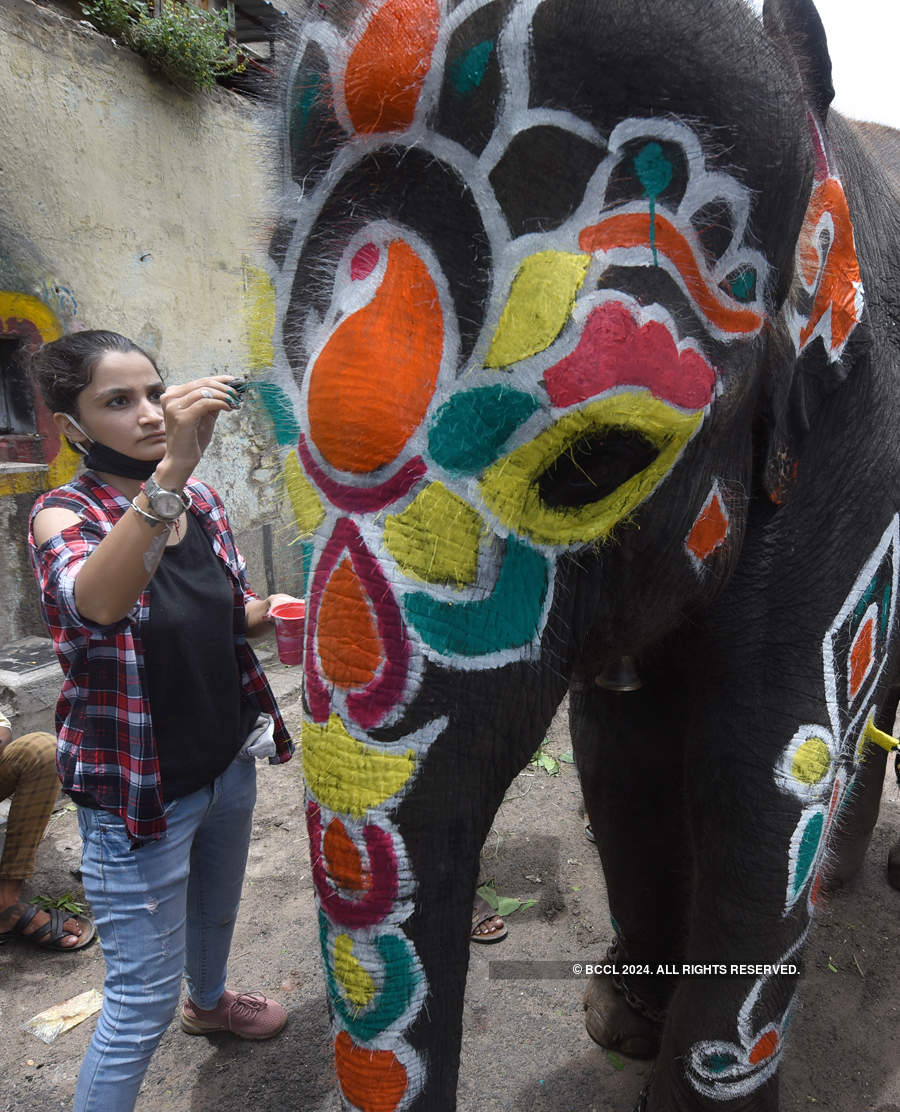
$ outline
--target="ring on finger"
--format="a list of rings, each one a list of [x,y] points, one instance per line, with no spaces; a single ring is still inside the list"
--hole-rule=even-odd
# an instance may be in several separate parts
[[[203,386],[200,391],[201,396],[206,399],[210,399],[214,396],[212,390]]]

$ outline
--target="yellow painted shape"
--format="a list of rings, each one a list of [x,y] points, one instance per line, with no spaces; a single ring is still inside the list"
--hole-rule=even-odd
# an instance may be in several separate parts
[[[334,951],[334,972],[348,999],[359,1008],[365,1007],[375,996],[375,985],[372,979],[352,953],[353,941],[348,934],[340,934],[335,938]]]
[[[275,328],[276,312],[275,290],[269,276],[259,267],[249,266],[244,269],[246,293],[247,297],[245,326],[249,357],[249,367],[254,370],[262,370],[270,367],[274,361],[274,350],[272,340]]]
[[[333,811],[363,818],[369,810],[382,804],[402,788],[415,771],[415,752],[411,749],[401,754],[381,752],[352,738],[337,715],[332,713],[327,723],[320,725],[305,718],[302,731],[302,764],[306,784],[319,802]]]
[[[47,470],[36,465],[29,470],[0,474],[0,497],[36,493],[49,489]]]
[[[476,579],[479,541],[483,527],[481,518],[467,503],[438,482],[433,482],[423,490],[403,512],[387,517],[384,532],[386,546],[404,572],[430,583],[454,583],[459,586],[471,585]]]
[[[561,545],[606,538],[616,524],[649,495],[667,474],[702,420],[703,413],[684,414],[644,392],[612,395],[566,415],[543,433],[488,468],[479,486],[486,504],[504,525],[540,544]],[[656,460],[605,497],[582,507],[549,508],[540,498],[537,481],[546,469],[583,437],[617,427],[639,432],[660,449]]]
[[[817,783],[823,779],[829,770],[831,762],[830,754],[827,745],[823,739],[816,737],[810,737],[799,746],[794,756],[792,766],[792,773],[795,778],[803,783],[811,785]]]
[[[27,319],[35,325],[45,343],[58,339],[62,333],[61,325],[52,310],[41,301],[29,295],[13,291],[0,290],[0,319],[14,318]]]
[[[858,756],[862,756],[864,747],[867,742],[884,749],[889,753],[900,746],[900,742],[892,736],[882,731],[875,726],[872,718],[870,716],[860,737],[857,752]]]
[[[37,493],[52,489],[65,483],[74,475],[82,459],[81,455],[71,448],[63,438],[59,450],[47,469],[39,469],[13,473],[0,476],[0,497],[10,495]]]
[[[325,510],[313,486],[306,478],[295,450],[291,450],[286,456],[283,467],[285,484],[300,537],[311,536],[325,516]]]
[[[486,366],[495,368],[507,366],[546,349],[557,337],[571,314],[577,291],[583,283],[591,255],[552,251],[537,253],[523,260],[516,275],[485,361]]]

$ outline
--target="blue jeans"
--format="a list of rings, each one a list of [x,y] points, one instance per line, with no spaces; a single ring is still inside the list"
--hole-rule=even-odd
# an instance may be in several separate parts
[[[132,851],[122,818],[104,811],[79,807],[78,817],[83,843],[82,882],[95,919],[106,964],[103,1008],[78,1077],[73,1112],[131,1112],[153,1051],[176,1012],[184,973],[190,998],[200,1009],[214,1009],[225,990],[226,967],[243,883],[256,795],[255,760],[240,755],[211,785],[166,805],[167,833],[164,839]]]

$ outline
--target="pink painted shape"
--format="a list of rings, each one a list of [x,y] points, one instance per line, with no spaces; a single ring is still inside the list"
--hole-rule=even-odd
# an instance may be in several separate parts
[[[715,383],[715,371],[699,353],[689,348],[679,352],[669,331],[662,323],[651,321],[640,328],[627,306],[619,302],[606,302],[590,313],[576,350],[545,372],[544,382],[553,405],[566,408],[620,385],[646,387],[657,398],[686,409],[696,410],[705,407],[711,399]]]
[[[330,691],[319,671],[315,645],[319,611],[327,583],[346,551],[350,557],[353,568],[373,607],[378,634],[385,653],[385,659],[377,674],[363,690],[346,696],[348,710],[354,721],[367,730],[380,724],[402,695],[408,671],[410,646],[404,622],[390,586],[377,561],[365,545],[355,524],[349,518],[341,518],[337,523],[313,573],[306,627],[306,644],[304,659],[307,700],[314,722],[326,722],[331,709]]]
[[[355,281],[363,280],[371,274],[378,262],[380,253],[378,247],[372,243],[367,243],[354,254],[350,264],[350,271],[351,279]]]
[[[382,483],[374,487],[349,486],[329,478],[316,463],[309,450],[305,437],[302,433],[298,441],[298,455],[308,476],[335,507],[345,511],[367,513],[378,511],[405,495],[426,472],[425,462],[418,456],[409,460],[393,475]]]
[[[323,861],[321,811],[317,804],[310,802],[307,806],[307,821],[313,879],[322,908],[331,920],[338,925],[354,929],[369,927],[384,919],[393,906],[398,894],[398,873],[392,838],[388,832],[374,825],[364,825],[363,833],[368,859],[368,872],[372,879],[372,887],[360,900],[351,900],[340,895],[330,884]]]

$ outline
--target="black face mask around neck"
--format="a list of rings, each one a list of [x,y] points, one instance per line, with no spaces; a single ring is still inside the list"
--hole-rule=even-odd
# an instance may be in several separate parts
[[[121,453],[94,440],[84,458],[84,464],[89,469],[131,479],[146,480],[152,475],[160,460],[139,460]]]

